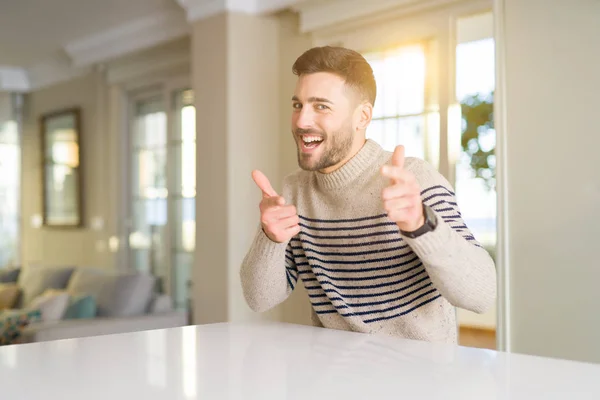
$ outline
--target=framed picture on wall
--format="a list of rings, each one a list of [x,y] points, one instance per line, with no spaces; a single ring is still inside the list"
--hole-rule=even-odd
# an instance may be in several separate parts
[[[82,227],[83,223],[82,208],[81,150],[81,111],[78,107],[47,114],[41,116],[42,170],[43,223],[46,227],[74,228]]]

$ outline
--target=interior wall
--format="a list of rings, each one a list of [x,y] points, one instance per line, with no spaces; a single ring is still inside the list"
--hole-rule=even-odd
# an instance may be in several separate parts
[[[299,33],[299,21],[297,15],[291,12],[281,13],[279,20],[280,25],[279,60],[280,71],[279,88],[280,119],[279,128],[280,141],[279,152],[279,162],[280,180],[276,189],[281,191],[281,180],[287,175],[298,169],[296,145],[291,133],[291,115],[292,111],[291,102],[295,87],[297,78],[292,72],[293,63],[302,53],[312,47],[312,39],[310,35]],[[311,308],[307,293],[300,279],[294,291],[280,307],[282,320],[291,323],[310,325]]]
[[[197,129],[196,259],[193,273],[194,323],[203,323],[260,319],[279,319],[279,308],[264,314],[253,313],[244,301],[239,275],[240,266],[259,226],[259,205],[261,194],[251,178],[252,169],[261,169],[274,183],[279,181],[278,156],[279,145],[278,58],[278,23],[274,18],[252,16],[236,13],[228,13],[214,16],[194,23],[192,37],[192,85],[195,93]]]
[[[501,103],[504,108],[497,117],[502,127],[500,143],[506,177],[499,191],[503,201],[502,217],[506,223],[504,236],[508,238],[504,252],[509,286],[507,291],[509,349],[515,352],[595,362],[600,362],[600,320],[597,307],[600,301],[597,242],[600,237],[600,179],[597,150],[600,146],[600,137],[597,133],[597,111],[600,107],[597,91],[600,85],[600,2],[593,0],[497,0],[496,24],[500,33],[499,42],[503,56],[497,65],[502,69],[503,82],[499,84]]]
[[[111,265],[111,255],[106,248],[102,230],[93,230],[90,223],[93,218],[100,218],[104,221],[110,217],[110,211],[107,207],[106,175],[107,153],[101,115],[103,108],[101,103],[102,80],[97,72],[27,94],[23,124],[22,160],[22,264],[38,263],[49,265],[81,265],[103,267]],[[44,114],[71,107],[81,107],[82,114],[81,149],[81,156],[84,227],[76,229],[60,229],[36,226],[33,222],[42,215],[42,170],[40,117]]]
[[[275,183],[280,179],[277,156],[280,142],[279,125],[279,67],[278,63],[279,51],[279,25],[276,17],[258,17],[240,13],[229,13],[228,17],[227,108],[227,142],[228,160],[226,169],[228,186],[228,226],[229,316],[230,321],[239,321],[255,319],[280,319],[279,310],[275,309],[262,315],[252,312],[247,305],[241,288],[239,270],[242,262],[255,236],[260,220],[259,205],[262,195],[251,177],[251,170],[259,169]]]

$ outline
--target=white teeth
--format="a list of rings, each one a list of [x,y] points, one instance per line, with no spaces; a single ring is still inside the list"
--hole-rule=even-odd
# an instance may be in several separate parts
[[[305,143],[309,143],[317,141],[322,141],[322,138],[318,137],[308,136],[303,136],[302,139]]]

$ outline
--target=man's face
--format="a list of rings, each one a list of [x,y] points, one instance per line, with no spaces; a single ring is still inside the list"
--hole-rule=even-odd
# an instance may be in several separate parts
[[[330,172],[338,168],[341,163],[345,162],[353,148],[356,130],[354,122],[354,118],[357,105],[357,96],[354,91],[346,86],[343,79],[333,73],[321,72],[299,76],[293,98],[292,131],[298,150],[298,164],[303,170]]]

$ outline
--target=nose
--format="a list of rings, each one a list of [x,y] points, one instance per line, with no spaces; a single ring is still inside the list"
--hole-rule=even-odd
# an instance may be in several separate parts
[[[310,107],[304,107],[295,113],[295,124],[297,128],[304,129],[309,129],[313,127],[313,116]]]

